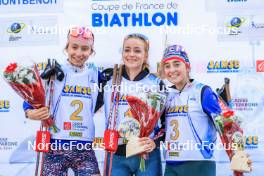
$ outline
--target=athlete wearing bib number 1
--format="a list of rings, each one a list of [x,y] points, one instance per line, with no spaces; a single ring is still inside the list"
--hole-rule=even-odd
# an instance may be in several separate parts
[[[76,176],[100,175],[98,164],[92,146],[95,133],[95,129],[93,117],[98,94],[98,90],[95,88],[98,83],[99,74],[98,70],[95,66],[86,64],[85,63],[94,51],[94,35],[88,28],[80,27],[70,29],[67,42],[65,49],[68,55],[68,59],[61,67],[62,70],[65,76],[62,81],[55,80],[54,87],[54,92],[51,110],[46,107],[38,109],[32,109],[29,104],[24,103],[24,108],[29,119],[36,120],[42,120],[48,118],[51,112],[54,121],[59,130],[58,132],[54,133],[51,130],[51,144],[56,144],[56,149],[51,148],[49,152],[44,154],[43,168],[41,175],[46,176],[61,176],[67,175],[68,169],[71,168]]]
[[[218,97],[212,90],[210,87],[191,79],[189,75],[190,69],[190,63],[187,55],[182,46],[176,45],[171,45],[166,48],[164,54],[161,64],[161,72],[168,81],[174,85],[170,87],[170,96],[169,96],[165,111],[166,127],[166,143],[167,141],[166,159],[165,176],[216,176],[216,164],[213,156],[216,139],[217,139],[216,130],[213,121],[212,116],[221,114],[221,109],[218,103]]]

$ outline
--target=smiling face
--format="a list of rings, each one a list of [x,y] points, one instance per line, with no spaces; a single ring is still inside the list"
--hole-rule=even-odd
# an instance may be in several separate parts
[[[142,69],[143,64],[147,62],[148,55],[146,47],[146,43],[142,40],[137,38],[129,38],[125,40],[124,39],[122,55],[123,61],[127,69]]]
[[[186,66],[186,64],[182,62],[175,60],[168,60],[167,62],[163,63],[164,76],[172,83],[177,87],[179,87],[186,84],[187,81],[188,83],[189,77],[190,68]]]
[[[68,39],[68,43],[65,49],[68,54],[68,58],[71,65],[82,68],[84,64],[88,59],[89,57],[93,52],[93,39],[86,39],[78,37],[74,37],[70,36]]]

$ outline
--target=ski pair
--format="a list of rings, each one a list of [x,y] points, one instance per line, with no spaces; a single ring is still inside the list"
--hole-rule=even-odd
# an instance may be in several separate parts
[[[120,97],[120,88],[122,77],[122,73],[123,65],[119,64],[119,67],[116,63],[114,66],[113,72],[112,85],[112,90],[110,104],[110,110],[108,118],[107,128],[105,132],[104,133],[105,153],[104,166],[104,176],[111,176],[113,155],[116,151],[118,146],[118,132],[116,129],[116,122],[118,115],[118,109]],[[110,154],[109,164],[108,162],[108,156]]]

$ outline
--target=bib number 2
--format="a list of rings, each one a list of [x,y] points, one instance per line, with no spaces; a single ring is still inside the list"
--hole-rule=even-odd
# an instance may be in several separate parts
[[[83,102],[79,100],[74,100],[71,102],[71,106],[76,107],[77,105],[77,109],[71,114],[70,119],[70,120],[81,121],[82,121],[83,117],[81,116],[79,116],[79,114],[83,109]]]

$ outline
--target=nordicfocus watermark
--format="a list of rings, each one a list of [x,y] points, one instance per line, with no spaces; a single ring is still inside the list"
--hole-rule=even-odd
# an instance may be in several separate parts
[[[105,148],[105,147],[104,143],[95,143],[93,142],[81,143],[75,140],[64,143],[60,140],[56,140],[55,142],[49,143],[38,143],[36,146],[36,142],[28,141],[27,149],[30,150],[34,150],[38,149],[39,150],[43,150],[49,148],[49,150],[77,150],[104,150]]]
[[[141,83],[130,84],[125,82],[122,82],[121,85],[112,85],[94,84],[94,88],[93,86],[94,91],[105,92],[111,92],[115,89],[117,88],[118,89],[122,92],[145,92],[143,93],[150,92],[165,91],[170,91],[169,86],[165,85],[162,88],[161,86],[156,84],[150,85],[145,84]]]
[[[27,29],[28,34],[39,35],[43,35],[47,34],[54,35],[62,35],[64,36],[68,34],[70,29],[71,29],[79,25],[62,26],[57,24],[53,25],[28,25],[27,27],[28,31]],[[107,34],[107,31],[100,28],[93,28],[92,31],[99,34]],[[78,31],[76,30],[77,33],[82,34],[84,32],[89,32],[87,31],[92,29],[91,28],[85,27],[85,31],[79,30]]]
[[[239,149],[239,145],[235,143],[229,144],[215,143],[207,141],[202,141],[202,143],[197,143],[193,141],[188,140],[185,142],[172,142],[164,141],[166,142],[161,141],[160,144],[160,150],[164,150],[179,151],[179,150],[186,151],[190,151],[207,149],[212,150],[237,150]]]
[[[233,150],[235,151],[240,149],[239,145],[235,143],[231,144],[214,143],[212,142],[204,141],[201,143],[197,143],[193,141],[187,140],[187,141],[182,143],[178,142],[174,142],[164,141],[166,142],[161,141],[160,144],[160,150],[181,151],[195,151],[195,150],[199,151],[204,149],[211,150]],[[91,143],[89,142],[85,143],[81,143],[77,141],[70,141],[66,143],[61,142],[61,140],[56,140],[55,142],[51,143],[40,143],[36,146],[36,142],[28,141],[28,144],[27,149],[30,150],[35,150],[37,149],[42,150],[48,148],[50,149],[48,150],[105,150],[105,145],[102,141],[102,143]]]
[[[188,24],[184,26],[173,26],[175,27],[167,26],[161,27],[157,29],[162,36],[164,33],[169,34],[179,34],[188,36],[189,35],[222,35],[224,34],[229,35],[231,30],[234,32],[239,29],[233,28],[231,29],[225,26],[215,26],[207,24],[202,24],[198,25],[194,24]],[[67,35],[69,31],[69,29],[71,29],[79,25],[75,25],[63,26],[57,24],[51,25],[38,25],[34,24],[36,25],[28,25],[27,28],[27,32],[30,34],[40,35],[42,34],[63,35]],[[91,30],[92,29],[93,32],[97,34],[107,34],[107,30],[103,29],[105,28],[87,28],[87,30]],[[77,31],[81,33],[84,31]]]
[[[174,27],[166,26],[163,27],[158,29],[160,34],[163,35],[164,33],[167,34],[179,34],[188,36],[189,35],[193,36],[194,35],[198,36],[199,35],[229,35],[231,29],[225,26],[215,26],[207,24],[202,24],[198,25],[194,24],[188,24],[184,26],[178,26]],[[235,30],[239,30],[237,29],[232,29]]]

